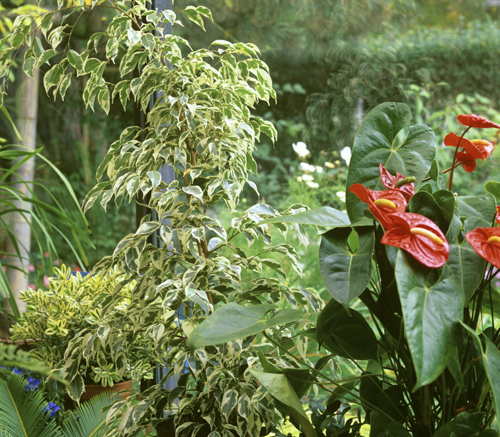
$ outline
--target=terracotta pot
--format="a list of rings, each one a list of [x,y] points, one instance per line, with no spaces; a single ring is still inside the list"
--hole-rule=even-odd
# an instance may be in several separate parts
[[[130,395],[132,388],[132,381],[128,380],[114,385],[113,387],[104,387],[101,385],[85,385],[85,388],[80,399],[80,404],[89,400],[93,397],[99,394],[104,392],[108,392],[117,393],[123,390],[127,390],[128,391],[120,395],[125,399]],[[64,406],[66,410],[75,410],[77,406],[76,402],[71,399],[66,392],[64,400]]]
[[[101,385],[86,385],[83,393],[80,399],[80,403],[86,401],[99,394],[103,392],[110,392],[117,393],[123,390],[127,390],[127,392],[121,395],[125,400],[131,392],[132,388],[132,381],[128,380],[117,384],[114,384],[113,387],[104,387]]]

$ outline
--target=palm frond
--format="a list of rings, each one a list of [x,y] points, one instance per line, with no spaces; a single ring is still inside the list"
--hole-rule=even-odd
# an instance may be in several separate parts
[[[0,428],[6,435],[10,434],[16,437],[55,437],[59,436],[59,430],[57,425],[47,412],[42,410],[47,404],[40,392],[25,389],[28,383],[26,379],[19,375],[13,374],[5,381],[0,381]]]
[[[62,427],[64,437],[102,437],[106,431],[106,413],[101,413],[102,409],[110,404],[117,399],[116,395],[109,392],[105,392],[80,405],[75,412],[71,413],[65,422]]]

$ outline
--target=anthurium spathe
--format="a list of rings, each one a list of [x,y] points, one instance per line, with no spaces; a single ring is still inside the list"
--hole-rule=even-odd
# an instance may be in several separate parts
[[[462,125],[474,128],[495,128],[500,129],[500,125],[490,121],[483,117],[479,116],[475,114],[462,114],[457,116],[457,119]]]
[[[386,191],[379,191],[371,190],[360,184],[354,184],[348,189],[353,193],[362,201],[368,204],[369,208],[372,213],[386,230],[391,226],[391,216],[395,213],[403,213],[406,209],[407,202],[404,196],[401,192],[388,190]]]
[[[395,213],[391,215],[391,225],[384,235],[381,241],[384,244],[397,247],[405,250],[412,255],[421,263],[428,267],[435,268],[442,267],[448,259],[449,253],[449,245],[444,235],[437,225],[429,219],[421,215],[412,213]]]
[[[414,185],[415,177],[406,177],[397,172],[395,177],[389,173],[382,163],[381,163],[379,167],[380,173],[380,178],[383,185],[388,189],[392,191],[397,191],[401,193],[405,198],[408,203],[411,198],[415,193],[415,183]]]
[[[500,268],[500,227],[492,227],[490,228],[477,228],[465,235],[466,239],[474,249],[476,253],[496,267]]]
[[[459,162],[463,164],[463,168],[468,172],[474,171],[476,167],[476,159],[482,159],[483,161],[488,158],[494,149],[494,147],[492,143],[486,140],[480,139],[469,140],[463,137],[461,137],[452,132],[447,135],[444,140],[444,145],[452,147],[462,147],[466,152],[457,152],[456,157]]]
[[[497,206],[496,209],[495,220],[499,225],[500,223],[500,206]]]

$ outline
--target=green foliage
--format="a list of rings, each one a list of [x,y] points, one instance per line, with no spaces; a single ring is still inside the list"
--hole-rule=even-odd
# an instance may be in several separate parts
[[[40,392],[33,390],[25,390],[28,382],[24,377],[13,374],[6,380],[0,380],[0,429],[15,437],[51,437],[57,435],[57,426],[54,420],[43,409],[47,404]]]
[[[251,337],[242,342],[218,335],[221,346],[212,346],[216,341],[197,338],[196,330],[211,312],[216,318],[226,303],[231,308],[243,306],[247,309],[283,307],[283,295],[292,309],[279,310],[257,326],[277,337],[283,337],[284,324],[304,323],[323,305],[315,290],[290,287],[281,264],[271,257],[273,253],[287,258],[297,273],[300,269],[295,248],[288,243],[272,244],[271,226],[286,236],[289,229],[306,242],[308,236],[299,224],[260,224],[264,219],[280,216],[279,212],[267,204],[257,204],[242,212],[236,209],[246,184],[257,192],[257,185],[248,179],[250,173],[257,174],[257,166],[252,156],[256,142],[265,135],[274,142],[277,133],[272,123],[251,113],[259,101],[270,102],[276,95],[265,63],[259,59],[259,50],[255,45],[217,40],[207,49],[191,50],[188,41],[177,35],[159,35],[155,29],[169,23],[177,26],[179,16],[202,27],[212,17],[206,8],[187,8],[162,14],[149,10],[144,2],[138,2],[130,9],[118,9],[102,33],[92,36],[83,51],[69,50],[60,58],[52,58],[43,82],[48,93],[64,97],[72,75],[88,77],[82,99],[92,110],[98,105],[107,113],[114,98],[125,107],[131,99],[146,112],[153,93],[159,92],[163,95],[146,114],[146,128],[128,126],[111,145],[97,172],[98,183],[86,196],[85,211],[99,201],[104,210],[113,202],[117,207],[140,194],[145,204],[157,214],[144,217],[138,229],[122,238],[111,256],[104,257],[95,268],[101,275],[115,268],[127,275],[126,283],[134,287],[124,310],[119,309],[124,299],[122,286],[97,294],[104,300],[88,304],[101,306],[100,311],[70,342],[64,358],[64,376],[70,381],[69,392],[75,400],[83,390],[82,365],[97,360],[98,377],[112,378],[112,365],[117,373],[125,371],[130,348],[138,344],[138,337],[143,336],[154,349],[156,362],[166,363],[171,369],[168,376],[180,377],[179,388],[172,391],[158,384],[141,394],[141,398],[118,401],[109,409],[108,418],[120,420],[120,432],[124,435],[140,435],[148,425],[163,422],[164,412],[173,410],[177,434],[187,436],[207,428],[225,437],[235,435],[258,437],[261,431],[268,432],[275,421],[275,409],[270,397],[248,371],[258,355],[254,344],[255,325],[242,331]],[[231,240],[241,234],[250,246],[260,237],[266,244],[256,255],[249,255]],[[36,41],[26,55],[25,70],[33,63],[44,64],[46,56]],[[13,52],[23,41],[27,25],[19,19],[14,35],[9,40]],[[211,215],[211,207],[225,204],[230,223],[227,227]],[[55,50],[60,42],[58,34],[71,31],[63,26],[51,30],[48,23],[47,40]],[[119,63],[119,79],[109,83],[103,75],[106,63]],[[174,168],[176,179],[170,183],[163,181],[158,170],[166,164]],[[68,321],[57,319],[53,328],[62,334]],[[106,50],[98,60],[94,53],[102,48],[99,41],[106,41]],[[295,205],[283,214],[306,211],[302,205]],[[161,248],[151,245],[153,237],[161,239]],[[130,77],[134,69],[142,69],[139,77]],[[306,306],[299,321],[298,306]],[[273,275],[263,275],[263,269],[270,269]],[[186,359],[189,372],[184,374]]]
[[[269,341],[280,351],[277,355],[297,362],[295,372],[304,371],[303,382],[309,375],[322,388],[336,387],[325,406],[332,405],[332,413],[338,409],[338,399],[343,397],[360,404],[365,412],[364,421],[352,422],[346,432],[356,436],[362,423],[372,424],[370,435],[418,436],[423,435],[499,435],[491,426],[497,414],[500,389],[498,370],[500,335],[498,312],[494,315],[494,306],[499,293],[491,282],[498,272],[498,257],[495,239],[485,242],[493,255],[482,255],[477,244],[469,243],[471,233],[480,227],[498,233],[495,223],[496,204],[490,194],[479,196],[461,196],[421,183],[408,205],[410,213],[378,212],[386,217],[385,229],[376,222],[362,227],[339,224],[325,234],[319,255],[323,276],[333,297],[320,313],[314,328],[299,332],[328,351],[314,367],[269,337]],[[383,104],[374,109],[364,120],[356,137],[348,180],[358,183],[362,181],[373,188],[381,188],[375,175],[382,160],[370,159],[372,155],[383,154],[398,132],[408,121],[409,109],[403,105]],[[395,248],[395,233],[400,220],[419,220],[423,225],[429,217],[436,220],[450,245],[451,256],[429,268],[422,263],[433,257],[445,242],[428,236],[436,245],[408,253],[416,241],[405,234],[421,235],[418,223],[409,225],[411,229],[398,231],[402,249]],[[407,177],[415,175],[419,181],[431,170],[433,144],[429,138],[420,152],[416,150],[411,153],[413,165],[400,167]],[[320,369],[335,356],[350,358],[363,373],[347,379],[332,377]],[[271,383],[276,371],[267,356],[259,380],[279,402],[284,389],[277,393],[280,382]],[[336,257],[354,258],[366,248],[370,258],[351,275],[351,262],[336,261]],[[353,220],[363,215],[354,213],[356,204],[347,197],[347,208]],[[361,302],[369,312],[366,317],[353,308]],[[383,205],[367,199],[372,209]],[[361,277],[361,271],[372,271],[368,279]],[[349,307],[351,298],[357,295],[361,298]],[[351,173],[368,176],[364,179],[351,177]],[[488,184],[488,190],[496,193],[495,184]],[[491,317],[484,317],[482,307],[486,308]],[[294,215],[286,216],[287,223],[293,222]],[[297,223],[304,223],[303,217],[297,215]],[[370,154],[365,150],[376,143]],[[352,289],[357,289],[353,296],[347,293]],[[402,166],[404,158],[397,161]],[[456,253],[459,244],[461,253]]]
[[[81,229],[74,218],[87,223],[80,209],[74,193],[68,181],[60,171],[40,153],[42,149],[31,151],[20,145],[0,145],[0,158],[4,164],[1,169],[0,222],[12,245],[14,253],[1,250],[3,256],[12,256],[21,259],[22,249],[15,235],[10,231],[10,221],[13,213],[17,214],[19,219],[29,223],[32,233],[34,245],[40,253],[49,252],[49,266],[45,266],[42,258],[41,272],[46,269],[50,272],[54,260],[57,256],[57,248],[52,235],[57,235],[67,242],[76,259],[83,265],[87,263],[80,241],[92,245],[85,231]],[[47,187],[35,182],[24,181],[20,180],[16,172],[19,167],[28,160],[36,158],[43,160],[47,166],[56,176],[63,186],[63,192],[67,199],[67,204],[73,214],[68,213],[58,200]],[[11,291],[9,283],[3,270],[0,270],[0,280],[3,297],[8,298],[15,317],[19,317],[19,312]],[[44,202],[35,194],[35,190],[40,190],[51,200],[51,204]],[[12,125],[17,138],[21,142],[19,135],[6,109],[2,106],[2,111]],[[37,264],[32,257],[31,264]],[[10,266],[4,261],[5,268]]]
[[[45,375],[49,375],[49,369],[39,360],[35,358],[28,352],[24,351],[14,344],[10,344],[0,343],[0,366],[7,367],[18,367]]]
[[[106,419],[106,414],[101,410],[116,399],[116,395],[104,392],[81,405],[74,411],[69,412],[61,428],[57,424],[54,418],[50,416],[50,411],[43,411],[48,405],[40,391],[26,390],[28,382],[23,376],[14,374],[4,381],[0,381],[0,432],[9,437],[102,437],[107,430]]]
[[[134,377],[138,379],[150,370],[149,358],[152,352],[152,346],[148,346],[147,341],[141,333],[134,337],[135,341],[119,347],[128,337],[133,324],[130,320],[123,330],[112,329],[112,325],[108,321],[119,315],[126,316],[135,283],[116,272],[106,274],[81,276],[79,272],[74,276],[67,267],[55,268],[55,277],[51,279],[49,291],[29,289],[23,292],[21,299],[28,305],[17,324],[12,327],[12,340],[35,339],[33,352],[51,368],[64,368],[63,377],[70,385],[70,392],[74,395],[75,386],[83,391],[83,381],[100,383],[105,386],[111,386],[117,381]],[[106,308],[106,303],[116,293],[119,297],[112,308]],[[101,327],[95,334],[96,327]]]

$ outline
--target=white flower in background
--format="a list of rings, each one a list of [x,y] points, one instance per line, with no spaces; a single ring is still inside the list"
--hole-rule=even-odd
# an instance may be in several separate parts
[[[319,188],[319,184],[314,182],[309,181],[307,182],[306,182],[309,187],[314,188]]]
[[[316,172],[320,174],[323,173],[323,167],[319,166],[315,166],[315,168]]]
[[[311,173],[315,171],[316,169],[317,168],[313,165],[308,164],[304,162],[301,162],[300,165],[300,169],[304,172],[311,172]]]
[[[300,176],[295,179],[299,182],[302,182],[303,180],[304,179]]]
[[[307,148],[307,145],[303,142],[297,142],[296,144],[294,143],[293,142],[292,146],[294,150],[301,158],[305,157],[310,154],[310,153]]]
[[[342,158],[346,163],[348,167],[350,162],[351,156],[351,148],[347,146],[341,150],[340,154]]]
[[[313,176],[309,175],[310,174],[306,174],[302,176],[302,180],[307,182],[312,181],[314,180]]]
[[[344,191],[338,191],[340,192],[336,192],[336,196],[343,202],[345,202],[345,199],[346,195]]]
[[[324,165],[325,165],[325,167],[329,168],[333,168],[336,166],[332,163],[327,161]]]

